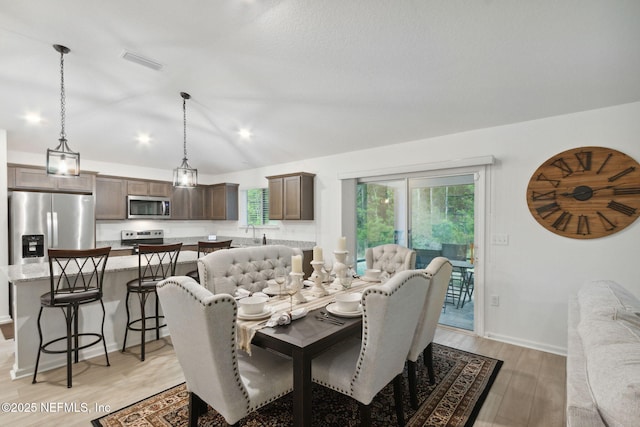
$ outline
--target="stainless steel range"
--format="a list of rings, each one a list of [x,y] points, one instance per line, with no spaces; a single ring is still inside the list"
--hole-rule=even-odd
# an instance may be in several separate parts
[[[139,231],[125,230],[121,230],[121,244],[124,246],[130,246],[136,249],[139,244],[164,244],[164,230],[147,230]]]

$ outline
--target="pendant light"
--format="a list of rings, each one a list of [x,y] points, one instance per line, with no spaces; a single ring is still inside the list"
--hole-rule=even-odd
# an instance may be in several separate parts
[[[80,154],[76,152],[71,151],[67,144],[65,129],[65,98],[64,75],[64,55],[71,50],[63,45],[52,45],[56,51],[60,53],[61,85],[61,131],[58,146],[54,149],[47,149],[46,169],[48,174],[62,176],[79,176],[80,172]]]
[[[174,170],[174,174],[173,185],[176,187],[197,187],[197,169],[191,167],[188,162],[187,158],[186,137],[186,128],[187,124],[186,115],[186,100],[190,99],[190,95],[184,92],[179,93],[183,99],[183,123],[184,137],[183,142],[184,156],[181,165]]]

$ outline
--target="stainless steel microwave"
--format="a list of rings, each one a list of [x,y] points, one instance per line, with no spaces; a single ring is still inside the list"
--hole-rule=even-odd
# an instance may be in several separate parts
[[[170,219],[171,215],[170,200],[168,197],[140,196],[127,196],[127,219]]]

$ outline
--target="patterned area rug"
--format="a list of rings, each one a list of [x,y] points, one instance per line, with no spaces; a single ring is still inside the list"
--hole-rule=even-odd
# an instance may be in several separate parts
[[[421,357],[418,361],[418,377],[420,406],[417,411],[411,409],[408,400],[408,382],[405,374],[404,409],[408,427],[424,426],[453,427],[472,426],[477,415],[501,366],[502,361],[440,345],[434,343],[433,350],[436,378],[436,385],[429,386],[428,376]],[[188,425],[188,395],[185,385],[181,384],[91,422],[96,427],[150,426],[175,427]],[[353,399],[314,384],[313,397],[313,426],[355,426],[359,424],[358,405]],[[292,398],[288,395],[264,407],[242,420],[240,424],[245,427],[292,425]],[[372,424],[378,426],[396,425],[392,384],[388,386],[372,401]],[[203,427],[227,425],[222,417],[210,408],[207,414],[200,417],[198,426]]]

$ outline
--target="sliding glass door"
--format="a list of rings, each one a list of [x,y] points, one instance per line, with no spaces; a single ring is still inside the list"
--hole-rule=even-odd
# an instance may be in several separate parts
[[[416,251],[416,268],[425,268],[434,257],[445,256],[453,262],[454,268],[440,320],[441,324],[469,330],[474,330],[474,306],[473,297],[474,273],[473,265],[475,218],[475,183],[473,174],[436,177],[420,177],[408,179],[409,195],[409,246]]]
[[[475,173],[465,173],[454,175],[428,176],[413,175],[391,179],[362,179],[358,181],[356,192],[357,246],[358,272],[362,274],[365,268],[365,252],[367,248],[389,243],[395,243],[412,248],[417,252],[416,268],[424,269],[435,256],[444,256],[453,261],[454,271],[439,323],[459,328],[474,330],[474,253],[476,210]]]
[[[356,209],[357,221],[357,247],[358,273],[363,275],[365,267],[365,252],[367,248],[389,243],[396,243],[407,247],[407,212],[406,179],[369,182],[362,182],[357,185],[357,205]]]

